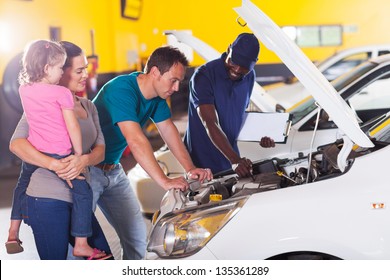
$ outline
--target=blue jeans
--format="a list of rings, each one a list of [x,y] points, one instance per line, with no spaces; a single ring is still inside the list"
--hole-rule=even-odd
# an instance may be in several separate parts
[[[72,208],[72,203],[54,199],[32,197],[27,195],[26,198],[27,206],[24,220],[32,229],[36,246],[41,260],[63,260],[67,259],[68,243],[74,245],[74,238],[69,234],[71,225]],[[92,226],[93,232],[92,236],[88,238],[88,243],[91,247],[103,250],[109,255],[111,252],[108,243],[98,222],[93,213],[91,213]]]
[[[120,164],[118,164],[113,170],[106,172],[96,167],[90,167],[90,183],[94,194],[93,205],[95,210],[97,204],[105,216],[115,230],[120,240],[121,245],[123,249],[123,260],[134,260],[141,259],[145,256],[147,235],[146,226],[136,197],[130,185],[130,182]]]
[[[73,186],[71,190],[73,202],[72,221],[71,234],[76,237],[87,237],[92,235],[92,226],[91,222],[92,204],[93,193],[88,183],[84,180],[75,179],[71,181]],[[19,220],[23,219],[26,206],[26,190],[29,184],[31,176],[39,167],[25,162],[22,162],[21,170],[16,187],[15,186],[11,216],[11,220]],[[65,157],[52,154],[45,154],[58,159]],[[63,181],[67,184],[65,180]]]

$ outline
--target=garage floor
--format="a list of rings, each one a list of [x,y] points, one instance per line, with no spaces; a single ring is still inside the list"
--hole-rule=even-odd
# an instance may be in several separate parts
[[[31,228],[24,224],[21,226],[20,238],[23,242],[24,252],[12,255],[7,254],[4,244],[6,241],[8,233],[10,211],[12,200],[13,191],[19,174],[19,167],[15,166],[7,169],[0,170],[0,260],[40,260],[36,250]],[[97,210],[96,215],[102,227],[114,255],[115,259],[120,259],[121,253],[121,249],[119,244],[119,240],[115,232],[105,219],[100,210]],[[129,156],[122,158],[121,162],[125,170],[130,170],[135,165],[135,161],[131,154]],[[187,119],[184,117],[175,117],[174,121],[180,132],[184,133]],[[163,143],[160,137],[158,136],[150,139],[153,147],[155,150],[161,147]],[[150,229],[150,221],[145,219],[148,229]]]

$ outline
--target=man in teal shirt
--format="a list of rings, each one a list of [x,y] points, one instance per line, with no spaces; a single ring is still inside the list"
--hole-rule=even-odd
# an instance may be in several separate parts
[[[212,180],[212,175],[209,169],[196,168],[193,163],[182,141],[179,133],[171,118],[171,114],[166,99],[179,89],[179,84],[184,78],[188,61],[178,49],[167,46],[156,49],[148,59],[144,71],[116,77],[103,86],[94,100],[99,114],[99,119],[106,143],[105,161],[96,166],[91,168],[91,186],[94,192],[94,200],[118,233],[123,250],[123,259],[139,259],[143,257],[146,249],[146,229],[137,200],[132,190],[128,179],[119,162],[121,156],[127,144],[137,161],[150,176],[154,180],[162,187],[167,190],[174,188],[184,190],[188,189],[188,183],[184,177],[169,178],[163,172],[154,156],[152,146],[143,132],[142,128],[149,118],[155,123],[163,139],[186,172],[188,178],[201,180]]]
[[[137,80],[141,72],[135,72],[128,75],[119,76],[106,83],[94,101],[99,113],[99,118],[102,129],[107,136],[105,140],[106,144],[105,163],[119,163],[122,154],[127,145],[126,137],[122,134],[120,127],[116,124],[126,121],[131,121],[139,124],[142,128],[150,118],[155,124],[164,121],[171,117],[171,113],[166,100],[158,96],[147,100],[143,95],[139,87]]]

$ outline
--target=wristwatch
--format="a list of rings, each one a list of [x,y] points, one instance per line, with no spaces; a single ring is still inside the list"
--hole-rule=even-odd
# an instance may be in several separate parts
[[[236,171],[234,170],[238,167],[239,163],[233,163],[235,164],[231,164],[233,165],[231,166],[233,171]]]

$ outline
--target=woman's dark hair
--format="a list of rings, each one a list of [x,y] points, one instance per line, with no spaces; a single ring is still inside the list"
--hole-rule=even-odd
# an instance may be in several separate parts
[[[61,46],[65,49],[67,56],[63,69],[67,68],[72,66],[72,59],[83,54],[83,50],[78,46],[70,42],[66,41],[60,41]]]
[[[145,73],[149,73],[154,65],[159,69],[161,75],[168,71],[174,65],[179,63],[186,67],[187,67],[189,63],[187,59],[183,53],[178,49],[174,47],[170,46],[167,46],[158,48],[151,54],[146,63],[144,70]]]

